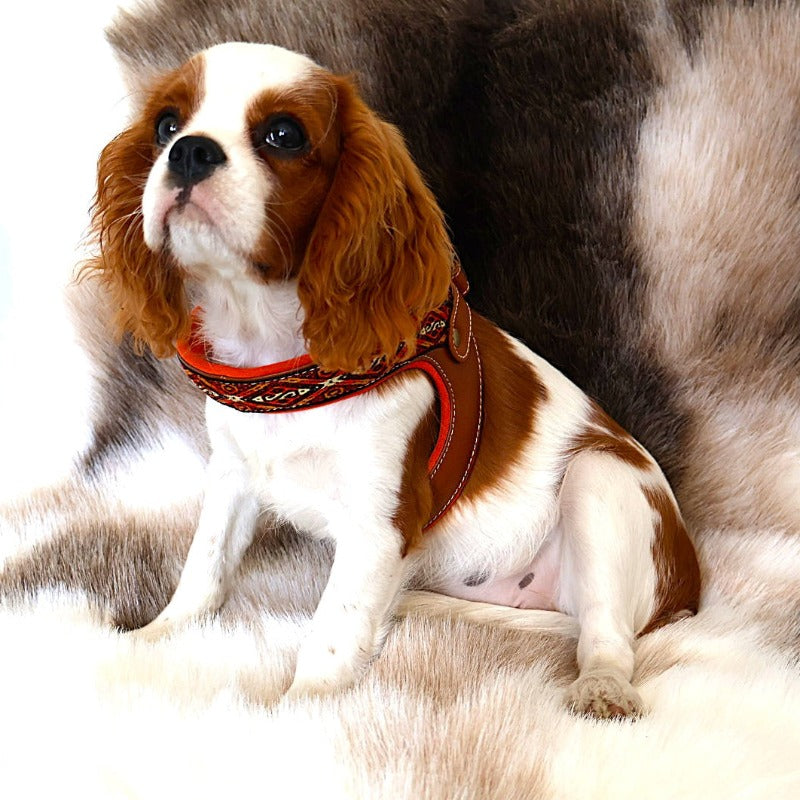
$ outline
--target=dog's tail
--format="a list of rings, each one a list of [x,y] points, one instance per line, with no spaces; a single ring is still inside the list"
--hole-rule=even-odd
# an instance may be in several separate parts
[[[403,594],[395,611],[396,616],[419,615],[429,617],[446,617],[511,629],[556,634],[577,638],[579,633],[579,626],[576,619],[560,612],[517,608],[460,599],[436,593],[424,591],[413,591]]]

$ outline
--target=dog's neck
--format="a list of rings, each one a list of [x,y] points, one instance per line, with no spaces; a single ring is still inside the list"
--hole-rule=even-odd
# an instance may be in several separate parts
[[[203,338],[210,344],[214,360],[236,367],[252,367],[284,361],[305,354],[305,345],[302,334],[303,310],[298,298],[296,280],[263,282],[248,276],[236,278],[206,278],[199,287],[199,302],[202,307]]]

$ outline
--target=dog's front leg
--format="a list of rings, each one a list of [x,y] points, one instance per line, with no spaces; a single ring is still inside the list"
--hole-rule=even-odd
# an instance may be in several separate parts
[[[348,531],[337,539],[336,552],[328,583],[312,620],[310,633],[299,649],[294,679],[288,693],[289,697],[331,692],[353,684],[371,659],[378,653],[388,630],[391,611],[406,574],[407,560],[402,557],[403,541],[399,531],[390,525],[383,530],[352,530],[363,525],[363,521],[353,520]]]
[[[218,610],[226,598],[231,578],[253,537],[259,512],[258,502],[248,487],[248,477],[240,460],[232,459],[225,454],[214,453],[209,462],[206,478],[206,492],[199,521],[175,593],[166,607],[152,622],[135,632],[137,638],[151,640],[166,635],[185,622]]]

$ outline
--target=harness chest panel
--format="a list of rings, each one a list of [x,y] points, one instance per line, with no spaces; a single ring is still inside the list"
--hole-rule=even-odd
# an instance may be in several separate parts
[[[253,368],[236,368],[210,361],[200,332],[199,315],[194,313],[192,335],[178,343],[178,355],[185,372],[198,388],[215,401],[245,413],[291,413],[343,401],[350,397],[369,391],[395,375],[413,369],[424,371],[435,387],[439,410],[439,429],[435,445],[427,463],[433,496],[433,510],[424,528],[432,526],[458,499],[472,471],[477,455],[483,425],[483,376],[479,350],[473,334],[471,311],[462,297],[467,285],[460,271],[454,276],[449,299],[425,316],[420,326],[414,355],[387,367],[385,358],[377,359],[362,373],[348,373],[323,370],[306,355],[289,361]]]

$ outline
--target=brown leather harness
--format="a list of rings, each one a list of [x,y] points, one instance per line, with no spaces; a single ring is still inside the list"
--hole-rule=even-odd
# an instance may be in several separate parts
[[[433,511],[424,528],[428,528],[441,518],[460,496],[472,471],[477,456],[483,424],[483,379],[481,358],[473,330],[471,310],[464,299],[469,286],[460,266],[453,276],[448,300],[425,316],[420,326],[414,354],[387,367],[385,358],[377,359],[362,373],[346,373],[323,370],[307,356],[276,364],[253,368],[236,368],[210,361],[200,331],[198,316],[194,315],[192,335],[178,342],[179,359],[189,378],[212,399],[242,412],[271,413],[293,412],[341,401],[374,388],[393,376],[410,369],[422,370],[434,384],[439,404],[439,430],[435,446],[428,461],[428,473],[433,495]]]

